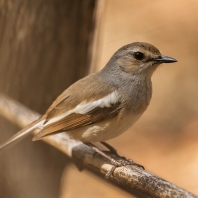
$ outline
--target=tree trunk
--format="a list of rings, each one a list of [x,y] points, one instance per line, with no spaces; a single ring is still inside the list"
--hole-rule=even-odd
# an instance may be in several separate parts
[[[27,0],[0,0],[0,91],[8,95],[34,110],[43,114],[47,108],[58,95],[71,84],[80,78],[86,75],[89,68],[89,61],[88,52],[94,27],[94,22],[93,18],[96,0]],[[63,154],[51,147],[41,142],[32,143],[29,136],[25,141],[6,151],[0,155],[0,197],[12,198],[36,198],[41,198],[45,197],[52,198],[58,197],[61,176],[63,169],[67,163],[67,158]],[[0,124],[1,128],[0,133],[0,143],[4,142],[6,139],[18,131],[19,129],[4,120],[0,118]]]

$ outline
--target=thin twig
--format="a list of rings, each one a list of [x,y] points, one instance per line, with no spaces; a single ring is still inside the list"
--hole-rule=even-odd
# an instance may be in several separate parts
[[[133,191],[135,189],[142,193],[151,197],[162,198],[198,198],[197,196],[177,186],[154,175],[144,170],[138,168],[134,166],[127,166],[123,167],[116,168],[112,175],[110,176],[109,180],[123,189],[128,189],[128,191]],[[60,134],[44,138],[43,140],[64,153],[77,163],[79,168],[80,167],[83,169],[87,169],[102,176],[105,180],[105,175],[112,169],[112,165],[108,162],[102,156],[98,155],[94,155],[94,151],[90,148],[83,144],[70,139],[68,137],[64,132]],[[37,113],[32,111],[26,107],[19,103],[0,93],[0,115],[21,127],[25,127],[26,126],[35,120],[39,118],[40,115]]]

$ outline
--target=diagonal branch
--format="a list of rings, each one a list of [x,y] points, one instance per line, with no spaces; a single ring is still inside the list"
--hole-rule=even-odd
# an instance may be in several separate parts
[[[170,198],[174,197],[183,198],[198,198],[197,196],[177,186],[154,175],[144,170],[142,170],[134,166],[118,167],[110,177],[110,181],[114,184],[118,185],[121,189],[127,189],[130,193],[135,189],[142,193],[151,197],[162,198]],[[94,151],[90,148],[83,144],[70,139],[69,140],[68,136],[64,133],[52,136],[42,139],[49,144],[63,152],[73,160],[78,163],[78,167],[80,166],[93,172],[105,178],[105,175],[112,169],[112,165],[108,162],[102,156],[98,155],[94,155]],[[35,120],[39,118],[39,114],[31,110],[19,103],[0,93],[0,115],[21,127],[25,127],[26,126]]]

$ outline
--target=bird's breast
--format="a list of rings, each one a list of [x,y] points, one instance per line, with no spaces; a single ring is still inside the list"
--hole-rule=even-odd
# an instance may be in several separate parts
[[[134,82],[129,86],[124,87],[124,89],[120,91],[120,95],[122,99],[123,103],[122,111],[124,111],[120,113],[131,115],[129,114],[136,115],[140,115],[145,111],[149,104],[152,96],[152,87],[150,83],[148,84],[144,82],[138,81],[139,82]]]

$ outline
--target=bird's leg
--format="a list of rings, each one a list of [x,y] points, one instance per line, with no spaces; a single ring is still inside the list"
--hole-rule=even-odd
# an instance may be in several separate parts
[[[113,165],[117,166],[118,164],[118,162],[110,156],[106,154],[106,153],[102,151],[93,144],[89,142],[85,142],[87,143],[83,143],[90,147],[97,153],[98,153],[107,159],[110,160]]]
[[[136,164],[133,160],[127,159],[125,157],[121,157],[121,158],[125,158],[124,159],[120,160],[116,160],[114,159],[109,155],[102,151],[93,144],[89,142],[85,142],[87,143],[83,143],[85,144],[93,149],[93,150],[101,155],[107,159],[110,160],[110,161],[114,167],[112,167],[112,169],[107,173],[105,177],[108,179],[117,167],[119,167],[129,165],[134,165],[140,168],[141,168],[145,169],[144,168],[142,165]],[[112,146],[106,143],[102,145],[106,146],[109,150],[113,150],[116,154],[117,153],[116,148],[115,150]],[[120,157],[119,155],[118,155],[118,154],[115,156]]]
[[[124,159],[122,160],[127,160],[126,157],[122,156],[120,156],[115,148],[109,144],[105,142],[100,142],[101,144],[105,146],[105,147],[109,149],[110,153],[118,157]],[[105,152],[106,152],[106,151],[105,150]],[[108,151],[107,150],[107,152],[108,152]]]
[[[110,150],[111,154],[112,154],[118,157],[124,159],[122,160],[126,161],[130,163],[130,165],[134,165],[140,168],[144,169],[145,168],[141,165],[136,163],[131,159],[127,159],[126,157],[122,156],[120,156],[115,148],[109,144],[105,142],[100,142],[100,143]]]

